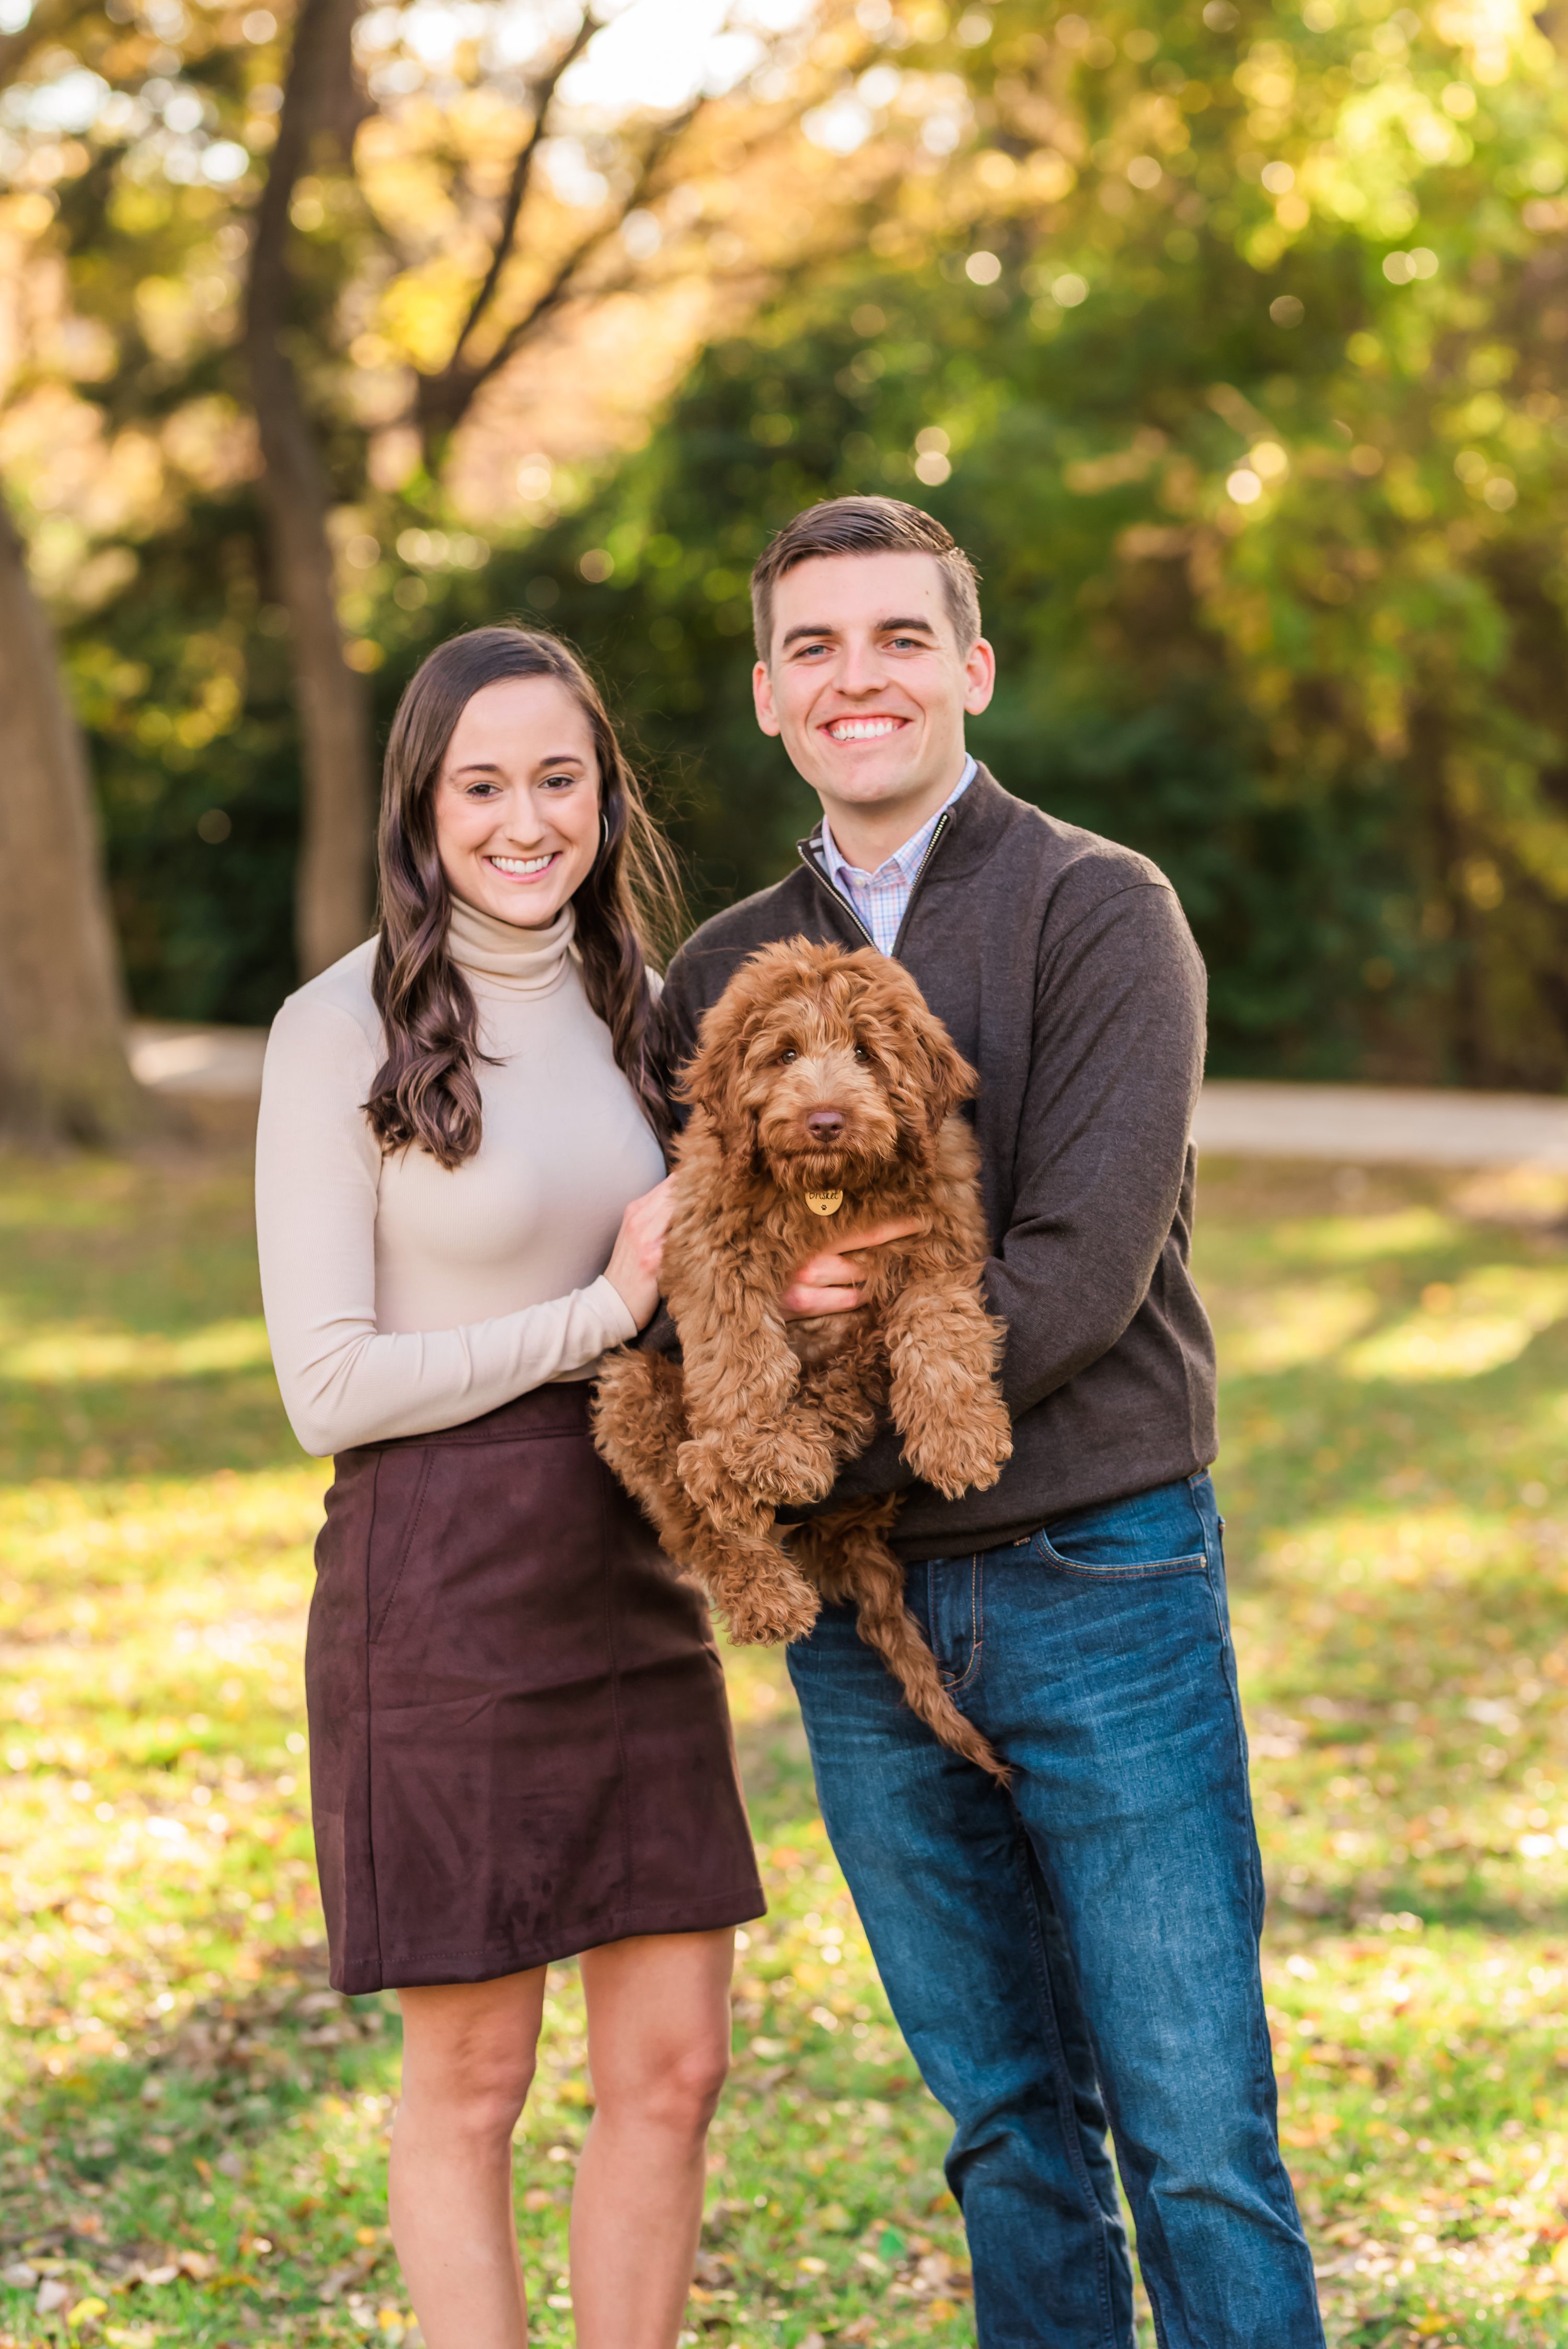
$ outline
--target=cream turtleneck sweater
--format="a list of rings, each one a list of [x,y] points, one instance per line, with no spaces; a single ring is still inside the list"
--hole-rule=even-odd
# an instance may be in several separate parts
[[[634,1335],[634,1317],[603,1274],[625,1205],[662,1179],[663,1155],[583,987],[570,904],[548,929],[526,932],[455,901],[449,940],[479,1005],[480,1046],[496,1064],[475,1067],[484,1109],[481,1149],[454,1172],[414,1146],[384,1158],[362,1110],[385,1050],[370,985],[376,941],[367,942],[288,999],[275,1019],[267,1048],[257,1147],[257,1220],[263,1299],[276,1374],[291,1423],[304,1449],[316,1454],[461,1423],[549,1381],[589,1377],[603,1350]]]

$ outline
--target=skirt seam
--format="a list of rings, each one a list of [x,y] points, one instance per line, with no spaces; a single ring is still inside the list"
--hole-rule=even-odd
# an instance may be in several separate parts
[[[364,1702],[363,1764],[365,1793],[366,1862],[369,1878],[370,1912],[376,1925],[377,1972],[382,1967],[381,1910],[376,1865],[373,1754],[374,1725],[370,1630],[370,1578],[379,1493],[380,1460],[378,1456],[372,1482],[370,1516],[364,1560],[365,1617],[366,1638],[363,1644]]]
[[[369,1553],[366,1564],[366,1614],[368,1644],[373,1647],[378,1643],[387,1628],[412,1551],[425,1506],[430,1474],[430,1454],[428,1447],[420,1459],[415,1490],[390,1586],[377,1619],[371,1623],[369,1612]],[[375,1527],[372,1513],[372,1536]]]
[[[618,1800],[621,1822],[623,1884],[629,1889],[634,1880],[628,1768],[622,1709],[619,1662],[614,1634],[614,1564],[610,1533],[608,1471],[595,1457],[601,1547],[603,1572],[606,1645],[609,1661],[611,1702],[619,1764]]]

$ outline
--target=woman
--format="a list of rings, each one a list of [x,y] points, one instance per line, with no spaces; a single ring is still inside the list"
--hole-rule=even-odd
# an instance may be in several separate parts
[[[381,932],[287,1000],[269,1040],[258,1147],[258,1220],[266,1317],[285,1407],[308,1451],[336,1454],[306,1650],[314,1812],[334,1984],[353,1993],[396,1986],[404,2016],[404,2079],[390,2160],[392,2235],[429,2349],[521,2349],[527,2315],[511,2206],[511,2138],[531,2081],[548,1961],[581,1951],[596,2110],[578,2168],[571,2231],[577,2338],[590,2349],[669,2349],[684,2310],[700,2216],[706,2131],[727,2064],[733,1928],[764,1909],[739,1795],[720,1670],[702,1609],[592,1451],[586,1409],[596,1359],[650,1320],[669,1198],[658,1134],[665,1111],[644,1057],[650,999],[639,916],[668,868],[598,693],[568,648],[544,634],[492,626],[455,638],[429,656],[399,704],[387,754],[379,840]]]

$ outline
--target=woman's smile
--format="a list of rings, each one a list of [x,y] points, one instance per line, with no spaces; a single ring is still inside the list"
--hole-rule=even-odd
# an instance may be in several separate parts
[[[528,882],[535,879],[558,862],[561,851],[553,850],[528,857],[519,857],[494,852],[489,853],[483,860],[494,870],[509,880]]]

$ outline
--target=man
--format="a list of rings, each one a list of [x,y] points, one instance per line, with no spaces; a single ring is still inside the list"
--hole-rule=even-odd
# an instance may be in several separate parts
[[[951,1503],[913,1479],[890,1430],[846,1475],[838,1493],[899,1490],[908,1597],[956,1699],[1014,1772],[1010,1794],[934,1740],[841,1607],[789,1651],[825,1818],[898,2019],[927,2082],[956,2122],[946,2170],[970,2234],[981,2349],[1130,2349],[1131,2270],[1105,2137],[1111,2132],[1162,2349],[1316,2349],[1322,2339],[1311,2262],[1277,2147],[1274,2087],[1256,1957],[1263,1902],[1210,1464],[1216,1451],[1212,1339],[1188,1270],[1194,1159],[1188,1137],[1203,1052],[1203,968],[1172,891],[1148,860],[1013,800],[965,750],[964,721],[990,700],[995,660],[981,632],[974,567],[939,523],[900,501],[864,497],[813,507],[772,540],[753,572],[757,714],[821,800],[824,815],[790,877],[705,925],[675,958],[663,999],[664,1051],[678,1064],[738,964],[768,941],[799,936],[896,955],[981,1075],[975,1119],[993,1249],[985,1291],[1006,1336],[1001,1372],[1016,1450],[997,1485]],[[855,1302],[854,1236],[799,1276],[787,1311]]]

